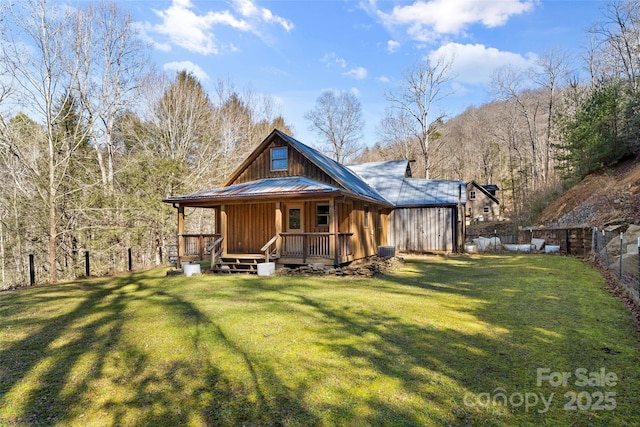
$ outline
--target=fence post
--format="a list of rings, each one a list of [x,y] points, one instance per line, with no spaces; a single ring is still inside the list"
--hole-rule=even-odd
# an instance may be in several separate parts
[[[133,270],[132,253],[132,248],[128,248],[128,270],[131,272]]]
[[[159,246],[159,257],[160,265],[163,265],[163,250],[162,246]]]
[[[87,278],[90,277],[90,266],[89,251],[85,251],[85,275]]]
[[[622,273],[623,253],[623,234],[621,231],[620,236],[620,253],[619,272],[619,279],[622,283]]]
[[[35,285],[35,263],[34,254],[29,254],[29,266],[30,284],[31,286]]]

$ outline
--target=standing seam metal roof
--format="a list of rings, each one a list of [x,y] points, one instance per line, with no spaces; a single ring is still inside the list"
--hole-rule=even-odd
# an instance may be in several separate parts
[[[166,200],[168,202],[192,201],[222,198],[238,198],[271,195],[290,195],[327,193],[338,192],[340,189],[331,185],[320,183],[304,177],[288,177],[284,178],[269,178],[203,191],[182,196],[173,197]]]
[[[407,160],[376,162],[348,166],[365,181],[397,207],[401,207],[425,205],[451,205],[459,203],[466,203],[466,185],[464,181],[448,180],[433,180],[408,178],[406,172],[409,163]]]
[[[378,191],[360,178],[355,173],[345,166],[328,157],[317,150],[304,144],[292,137],[279,131],[275,131],[284,139],[296,149],[302,153],[312,162],[347,189],[357,194],[389,205],[389,201],[382,196]]]
[[[408,161],[404,160],[384,162],[367,163],[358,165],[344,166],[311,147],[278,130],[273,131],[341,185],[344,189],[315,181],[305,177],[267,178],[166,199],[165,202],[176,202],[193,201],[222,198],[227,199],[271,195],[289,195],[346,192],[382,203],[400,207],[432,205],[452,205],[461,202],[466,204],[466,184],[462,181],[431,180],[407,178]]]

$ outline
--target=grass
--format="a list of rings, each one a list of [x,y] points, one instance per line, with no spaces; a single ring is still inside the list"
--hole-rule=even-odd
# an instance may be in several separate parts
[[[604,289],[605,283],[596,271],[577,259],[552,256],[491,255],[408,259],[405,268],[391,275],[370,279],[222,276],[166,277],[163,268],[105,279],[94,279],[0,294],[0,425],[129,426],[349,425],[485,425],[494,426],[529,425],[631,425],[640,421],[640,345],[635,323],[624,305]],[[582,368],[594,373],[604,369],[618,376],[614,384],[576,385],[576,370]],[[537,368],[571,373],[567,384],[554,387],[549,381],[537,382]],[[540,399],[551,400],[547,411]]]

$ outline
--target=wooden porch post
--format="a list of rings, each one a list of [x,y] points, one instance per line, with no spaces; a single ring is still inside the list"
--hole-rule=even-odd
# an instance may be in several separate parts
[[[337,217],[339,212],[336,199],[335,197],[330,199],[329,208],[329,229],[330,233],[329,240],[330,245],[329,249],[330,253],[330,258],[334,259],[334,266],[339,265],[340,255],[339,247],[340,249],[339,240],[339,228],[338,226],[339,222]]]
[[[181,267],[181,259],[184,255],[185,250],[184,231],[185,231],[184,214],[185,211],[184,206],[177,205],[177,211],[178,215],[177,222],[177,237],[178,243],[177,241],[178,246],[177,248],[178,252],[177,257],[177,268],[180,269]]]
[[[226,257],[227,253],[227,220],[226,205],[220,205],[220,215],[221,223],[220,234],[223,239],[222,244],[222,255]]]
[[[282,238],[280,234],[283,230],[283,218],[282,213],[281,202],[277,201],[275,205],[275,232],[278,237],[276,241],[276,254],[279,258],[281,256],[282,244]]]

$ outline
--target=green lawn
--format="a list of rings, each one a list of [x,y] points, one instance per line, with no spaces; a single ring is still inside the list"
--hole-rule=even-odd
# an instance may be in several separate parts
[[[374,279],[233,276],[165,277],[166,268],[129,275],[0,293],[0,425],[240,426],[244,425],[351,426],[382,425],[533,425],[630,425],[640,423],[640,338],[628,309],[607,291],[601,275],[577,259],[542,255],[489,255],[477,256],[410,258],[400,272]]]

